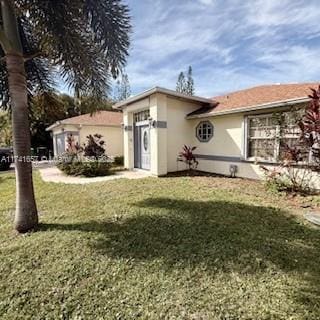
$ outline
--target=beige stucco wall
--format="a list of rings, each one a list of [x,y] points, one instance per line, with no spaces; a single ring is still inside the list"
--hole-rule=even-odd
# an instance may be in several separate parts
[[[263,175],[261,170],[257,164],[241,161],[239,160],[245,160],[245,132],[244,114],[232,114],[234,115],[229,115],[198,119],[189,120],[192,124],[192,145],[197,147],[195,153],[200,155],[224,157],[234,157],[238,159],[237,161],[220,161],[214,160],[198,159],[199,163],[198,169],[203,171],[216,173],[225,175],[229,175],[230,173],[229,169],[231,164],[237,165],[238,169],[237,176],[255,179],[260,179]],[[200,142],[195,135],[196,127],[200,122],[205,120],[209,120],[214,125],[214,135],[210,141],[206,142]]]
[[[192,136],[190,130],[192,125],[185,119],[186,115],[192,111],[200,107],[200,105],[182,100],[174,99],[164,94],[157,93],[150,96],[149,98],[133,103],[125,108],[123,112],[123,118],[124,126],[128,126],[132,129],[124,132],[124,146],[125,164],[126,168],[131,169],[134,167],[133,115],[133,114],[146,109],[150,109],[150,116],[152,120],[167,125],[164,127],[150,128],[151,156],[151,165],[150,172],[155,175],[159,176],[167,174],[169,172],[177,171],[177,157],[184,144],[189,144]],[[185,169],[184,165],[179,163],[179,170]]]
[[[194,153],[204,156],[218,157],[219,160],[198,158],[199,163],[198,170],[226,175],[230,175],[230,165],[233,164],[237,166],[238,170],[236,176],[253,179],[258,179],[263,178],[263,173],[259,164],[245,161],[245,114],[235,114],[206,118],[187,120],[185,115],[199,108],[200,104],[194,103],[160,94],[154,94],[149,97],[140,101],[133,103],[125,108],[123,113],[124,125],[132,128],[124,133],[124,144],[125,166],[131,170],[134,166],[133,120],[133,113],[150,108],[150,117],[154,120],[166,123],[167,128],[150,128],[151,150],[151,173],[159,176],[164,175],[168,172],[173,172],[186,169],[185,163],[177,162],[177,157],[184,144],[197,147]],[[214,137],[208,142],[200,142],[196,136],[196,128],[200,121],[204,121],[208,120],[214,125]],[[275,168],[271,165],[264,165],[270,169]]]
[[[124,154],[123,145],[123,131],[121,127],[102,126],[70,125],[61,125],[53,129],[53,136],[63,132],[73,132],[79,134],[79,141],[80,145],[84,145],[87,141],[86,137],[90,134],[92,135],[97,133],[103,136],[102,139],[106,142],[105,146],[107,155],[114,156],[120,156]],[[54,147],[55,149],[55,142]]]
[[[87,142],[86,138],[89,134],[93,135],[97,133],[102,135],[102,139],[105,143],[106,154],[112,156],[123,156],[123,131],[121,127],[101,126],[82,126],[79,131],[80,133],[80,144],[82,145]]]
[[[193,123],[185,119],[187,114],[201,107],[200,105],[181,100],[179,100],[172,98],[168,98],[167,101],[167,164],[167,168],[168,172],[173,172],[186,169],[185,164],[181,162],[177,162],[177,158],[182,149],[185,144],[188,145],[192,144],[194,130],[193,129]]]

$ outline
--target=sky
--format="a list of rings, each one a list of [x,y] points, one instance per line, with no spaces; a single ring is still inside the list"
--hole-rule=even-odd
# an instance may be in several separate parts
[[[320,0],[122,0],[129,6],[133,30],[131,36],[131,44],[126,69],[130,82],[132,96],[155,86],[159,86],[175,90],[177,78],[181,71],[186,71],[189,65],[192,65],[195,84],[195,94],[199,96],[210,97],[263,84],[282,83],[313,82],[320,81]],[[57,90],[69,92],[61,80]]]
[[[132,95],[155,86],[160,86],[175,90],[178,73],[187,69],[190,64],[193,68],[196,95],[209,97],[262,84],[279,83],[289,83],[315,81],[320,80],[320,0],[170,0],[126,0],[131,12],[133,28],[130,53],[126,70],[130,80]]]

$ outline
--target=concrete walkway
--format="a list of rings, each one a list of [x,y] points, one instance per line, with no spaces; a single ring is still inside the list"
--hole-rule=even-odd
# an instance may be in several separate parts
[[[120,171],[113,175],[101,177],[91,177],[93,178],[85,177],[76,177],[68,176],[62,173],[58,168],[54,167],[45,168],[39,169],[40,174],[43,181],[48,182],[60,183],[69,184],[87,184],[91,183],[108,181],[118,179],[124,178],[131,179],[137,179],[149,177],[152,175],[149,172],[140,170],[134,171]]]

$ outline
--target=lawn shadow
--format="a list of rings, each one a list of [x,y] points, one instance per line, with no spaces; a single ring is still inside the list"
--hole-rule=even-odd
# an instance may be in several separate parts
[[[74,230],[99,234],[91,245],[102,254],[117,258],[141,260],[159,259],[165,268],[176,267],[182,268],[201,265],[206,272],[213,274],[217,272],[236,272],[248,274],[263,272],[267,270],[280,270],[285,272],[298,274],[308,285],[299,292],[300,300],[309,301],[311,306],[316,302],[308,300],[311,295],[319,301],[320,295],[320,234],[319,230],[311,228],[296,221],[294,217],[290,216],[285,212],[274,208],[250,205],[236,202],[218,201],[197,201],[162,198],[150,198],[135,204],[141,214],[115,222],[105,222],[91,221],[84,223],[64,225],[60,224],[49,224],[40,226],[42,230],[54,229],[65,230]]]

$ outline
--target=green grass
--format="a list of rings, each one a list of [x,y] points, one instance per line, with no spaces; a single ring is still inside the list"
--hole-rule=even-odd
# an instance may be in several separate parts
[[[11,226],[14,203],[14,179],[12,174],[0,174],[0,319],[235,319],[320,319],[320,230],[306,224],[291,203],[283,196],[277,196],[266,193],[260,183],[243,180],[212,177],[195,177],[149,178],[138,180],[118,180],[88,185],[62,185],[45,183],[35,174],[36,193],[41,224],[38,232],[20,236],[14,233]]]

